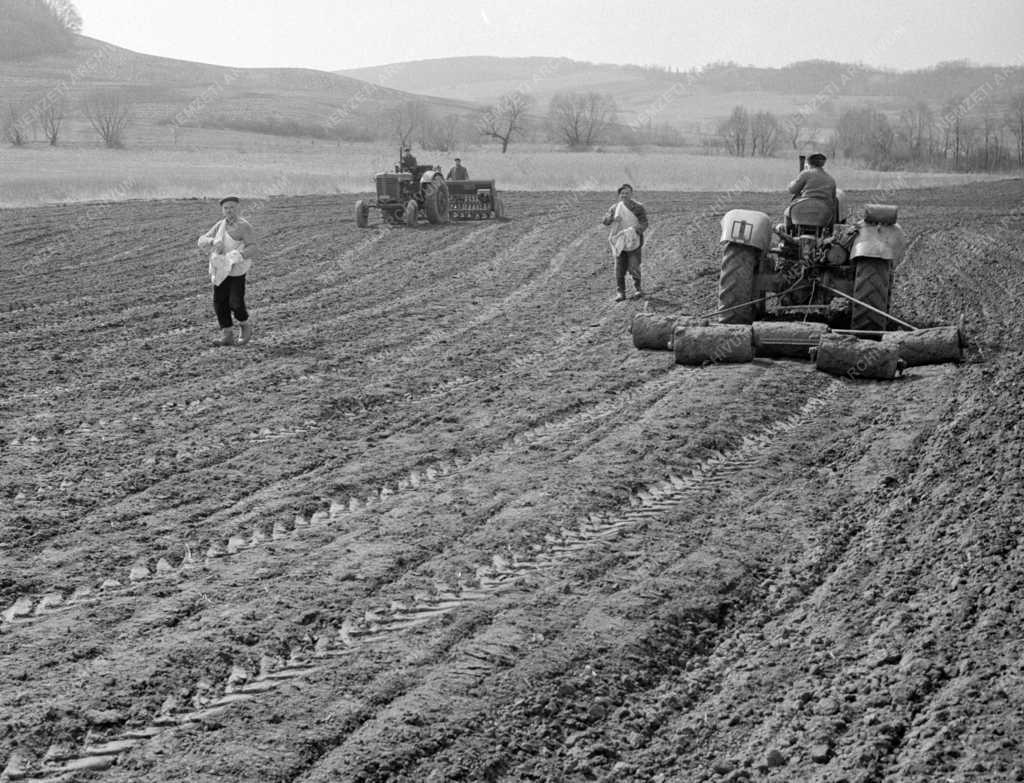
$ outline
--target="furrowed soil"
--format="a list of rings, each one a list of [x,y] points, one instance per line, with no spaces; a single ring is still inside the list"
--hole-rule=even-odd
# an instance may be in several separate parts
[[[158,782],[483,781],[1024,781],[1023,377],[1024,365],[1024,183],[850,195],[850,202],[894,201],[911,246],[895,274],[893,312],[918,327],[962,322],[969,341],[963,363],[911,368],[891,383],[828,376],[797,360],[682,368],[670,352],[634,349],[628,322],[637,309],[693,315],[715,310],[720,214],[733,205],[779,214],[783,205],[775,194],[643,194],[653,223],[643,262],[648,299],[617,303],[602,213],[612,199],[605,193],[507,194],[508,221],[356,229],[348,197],[287,197],[248,206],[264,246],[247,283],[256,337],[247,347],[216,347],[210,288],[194,239],[218,219],[216,203],[190,200],[69,205],[0,211],[2,375],[0,593],[0,780]]]

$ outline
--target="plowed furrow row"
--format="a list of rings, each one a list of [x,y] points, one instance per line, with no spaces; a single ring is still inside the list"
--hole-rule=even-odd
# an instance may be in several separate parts
[[[350,335],[352,327],[364,323],[384,323],[389,325],[383,334],[402,334],[401,321],[393,315],[398,312],[404,318],[417,314],[424,302],[451,299],[447,281],[435,282],[436,296],[428,289],[411,287],[412,293],[356,308],[331,307],[332,312],[317,317],[318,332],[325,334]],[[299,318],[290,317],[302,306],[294,297],[286,297],[258,309],[256,344],[250,349],[262,354],[286,349],[309,333],[309,317]],[[172,338],[178,339],[199,328],[182,327],[170,330],[164,335],[135,335],[104,343],[89,351],[89,361],[105,364],[123,362],[123,355],[132,355],[145,343]],[[247,362],[242,366],[222,374],[220,381],[225,387],[247,383],[262,373],[260,362]],[[458,313],[449,309],[448,319],[456,319],[455,325],[433,330],[427,339],[426,348],[457,337],[471,328],[457,321]],[[397,358],[406,363],[421,360],[420,339],[416,339],[415,356],[411,356],[409,349],[390,348],[369,357],[370,364],[392,362]],[[206,344],[201,350],[188,352],[192,366],[223,355],[224,349]],[[341,373],[345,368],[365,365],[366,357],[354,351],[337,357],[335,370]],[[208,388],[208,380],[203,372],[193,379],[183,381],[179,387],[183,394],[188,394],[191,388]],[[153,381],[141,383],[141,391],[159,391],[164,373],[151,374]],[[502,308],[490,309],[488,316],[477,316],[472,327],[477,328],[501,314]],[[97,376],[96,382],[75,384],[77,394],[103,381],[102,376]],[[331,297],[330,291],[321,291],[317,296],[322,300]],[[31,400],[33,391],[22,392],[22,400]],[[418,328],[410,327],[407,334],[417,334]],[[401,371],[399,367],[391,366],[392,375]],[[264,329],[262,325],[276,320],[273,326]],[[409,345],[406,335],[400,342]],[[265,391],[280,391],[274,387]]]
[[[164,708],[147,726],[126,731],[70,752],[58,748],[37,767],[15,766],[16,779],[38,780],[88,769],[98,771],[113,765],[119,755],[149,740],[163,730],[200,722],[233,706],[272,692],[283,683],[311,674],[322,661],[357,654],[364,646],[387,642],[392,635],[423,626],[449,614],[501,594],[535,572],[570,566],[592,548],[643,529],[646,524],[689,498],[714,488],[717,484],[753,466],[778,439],[801,428],[828,407],[844,385],[835,380],[818,395],[810,399],[794,414],[744,438],[737,448],[727,453],[718,453],[696,466],[688,477],[671,476],[668,480],[635,491],[628,507],[613,513],[593,514],[565,528],[522,556],[507,552],[493,556],[489,564],[476,566],[473,579],[454,586],[439,584],[435,591],[414,593],[410,602],[392,600],[356,619],[338,618],[314,639],[294,647],[287,661],[264,656],[258,672],[249,671],[243,663],[235,663],[227,680],[217,685],[213,676],[199,677],[190,702],[185,705],[170,697]],[[492,654],[480,653],[481,660],[488,663]],[[464,666],[466,676],[473,673]]]
[[[362,495],[332,498],[326,507],[310,515],[294,514],[289,523],[280,518],[269,524],[261,521],[297,503],[294,497],[273,505],[267,505],[264,496],[277,497],[302,479],[294,475],[286,483],[254,498],[248,497],[206,520],[203,527],[208,528],[224,517],[237,532],[222,539],[213,539],[204,544],[183,542],[171,550],[140,555],[127,574],[112,574],[67,592],[54,590],[38,595],[20,597],[0,614],[0,620],[7,625],[23,625],[45,616],[89,606],[126,595],[138,597],[142,588],[151,580],[180,580],[188,577],[196,565],[214,566],[221,561],[265,544],[300,537],[308,530],[344,524],[348,528],[348,516],[378,509],[399,494],[415,491],[458,472],[472,462],[489,460],[500,451],[531,445],[593,423],[660,398],[673,386],[674,379],[669,374],[631,388],[590,408],[544,422],[510,437],[487,452],[444,460],[409,471],[394,482],[384,483]]]
[[[295,269],[282,278],[270,275],[254,293],[260,321],[281,319],[293,330],[307,328],[305,320],[291,321],[287,316],[307,309],[310,305],[344,299],[343,292],[379,277],[373,269],[358,263],[364,255],[388,237],[389,232],[381,232],[365,239],[341,255],[322,261],[322,240],[309,237],[290,247],[274,247],[274,254],[265,263],[274,264],[278,255],[288,259]],[[80,295],[60,301],[21,301],[18,318],[24,318],[23,309],[54,307],[61,315],[61,329],[72,334],[92,332],[97,325],[96,321],[115,313],[118,321],[131,322],[154,312],[154,302],[136,306],[119,291],[105,292],[97,291],[95,300],[82,312],[85,302]],[[162,339],[190,331],[183,327],[157,335],[151,334],[120,335],[93,349],[90,353],[91,360],[105,361],[158,336]],[[498,227],[489,226],[478,229],[446,246],[431,249],[423,258],[425,268],[442,261],[444,255],[472,247]],[[35,335],[44,336],[53,326],[49,318],[34,318],[32,323],[0,333],[0,344],[10,339],[25,340]],[[154,276],[149,285],[155,290],[176,288],[173,278]],[[425,293],[422,285],[411,285],[409,289],[416,292],[393,304],[414,303]],[[172,300],[171,310],[176,311],[190,307],[191,296]],[[356,317],[374,317],[373,307],[345,316],[346,321]],[[293,262],[311,250],[318,259],[311,264],[305,258],[300,265]],[[316,278],[316,285],[309,285],[310,278]],[[282,286],[288,295],[280,297]],[[311,291],[297,296],[295,292]]]

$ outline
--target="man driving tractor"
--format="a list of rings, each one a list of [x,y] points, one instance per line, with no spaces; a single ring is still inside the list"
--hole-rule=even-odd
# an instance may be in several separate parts
[[[409,147],[403,147],[402,151],[400,164],[402,169],[416,174],[418,163],[417,159],[413,156]]]
[[[823,153],[813,153],[808,158],[804,169],[788,186],[788,191],[792,194],[794,202],[807,199],[814,200],[822,202],[821,215],[820,219],[815,221],[823,225],[830,225],[837,220],[836,210],[837,206],[837,187],[834,178],[823,169],[824,165],[827,159]],[[787,222],[789,215],[789,210],[787,209]]]

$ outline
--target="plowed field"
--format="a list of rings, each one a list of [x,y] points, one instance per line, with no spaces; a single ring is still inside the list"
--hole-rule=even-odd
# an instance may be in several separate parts
[[[653,226],[643,265],[649,299],[617,304],[601,216],[608,194],[507,194],[508,221],[357,230],[348,197],[278,198],[249,207],[264,244],[247,289],[257,334],[248,347],[217,348],[209,285],[193,240],[219,217],[215,203],[192,200],[73,205],[0,211],[0,348],[3,358],[0,440],[0,760],[5,780],[102,780],[110,783],[344,781],[985,781],[1024,781],[1024,519],[1024,384],[1024,183],[887,193],[912,244],[896,275],[893,311],[920,327],[963,320],[970,344],[964,364],[912,368],[893,383],[833,378],[795,360],[684,368],[667,352],[636,351],[627,330],[636,308],[694,314],[714,310],[719,252],[715,194],[643,193]],[[779,214],[778,196],[750,193],[733,204]],[[851,204],[880,200],[876,193],[850,193]]]

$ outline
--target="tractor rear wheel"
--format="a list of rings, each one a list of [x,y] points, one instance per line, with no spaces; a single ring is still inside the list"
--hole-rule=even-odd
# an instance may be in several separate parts
[[[890,303],[891,279],[891,264],[889,260],[874,258],[860,258],[855,261],[855,274],[852,294],[853,298],[884,312],[888,312]],[[859,330],[880,331],[888,330],[890,324],[889,319],[851,301],[851,329]]]
[[[442,178],[439,176],[426,186],[424,197],[424,207],[428,221],[432,224],[449,223],[449,207],[450,201],[448,187]]]
[[[357,200],[355,207],[355,220],[357,227],[364,228],[368,226],[369,210],[369,206],[362,200]]]
[[[403,213],[403,216],[406,226],[415,226],[417,221],[418,205],[415,199],[410,199],[407,204]]]
[[[719,317],[721,322],[727,324],[752,324],[757,313],[757,303],[752,301],[754,297],[754,281],[758,255],[758,251],[752,247],[730,242],[725,248],[720,272],[718,310],[730,309]]]

